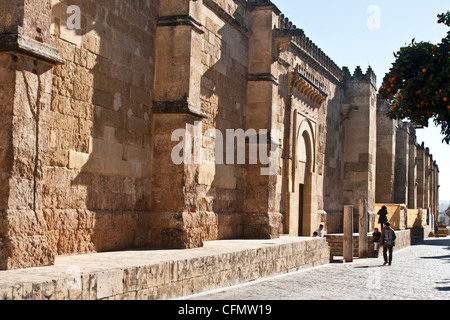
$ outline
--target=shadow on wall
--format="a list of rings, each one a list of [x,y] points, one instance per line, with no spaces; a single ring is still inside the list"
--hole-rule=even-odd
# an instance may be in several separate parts
[[[210,144],[204,148],[210,159],[199,166],[199,177],[197,187],[198,204],[195,210],[213,212],[217,217],[217,226],[204,226],[214,232],[205,232],[206,240],[242,238],[244,233],[244,180],[245,164],[237,163],[237,148],[232,148],[235,154],[233,163],[227,163],[227,148],[238,140],[227,141],[227,129],[234,130],[242,129],[246,130],[245,125],[247,84],[248,68],[248,40],[242,32],[215,14],[206,16],[203,39],[205,49],[202,53],[202,65],[206,70],[201,77],[201,96],[202,106],[208,115],[208,119],[203,120],[203,134],[208,130],[216,129],[214,136],[208,137]],[[238,2],[232,12],[227,12],[231,15],[239,18],[248,15],[247,8]],[[211,10],[206,5],[204,10]]]
[[[343,232],[343,212],[345,203],[343,201],[343,193],[344,167],[343,150],[341,149],[344,144],[344,131],[345,121],[341,116],[340,107],[344,100],[343,94],[337,86],[335,91],[335,95],[327,101],[326,121],[327,125],[325,137],[322,129],[318,131],[319,139],[327,141],[321,144],[324,148],[324,176],[328,178],[324,180],[323,189],[323,206],[326,213],[326,227],[327,233],[339,233]]]
[[[150,136],[152,96],[153,80],[154,37],[156,30],[157,1],[123,1],[114,3],[97,0],[80,0],[75,7],[65,0],[54,3],[52,10],[53,16],[53,32],[55,44],[66,64],[54,68],[54,75],[49,146],[43,202],[50,240],[58,254],[112,250],[146,246],[150,221],[151,140]],[[78,21],[81,28],[72,28]]]

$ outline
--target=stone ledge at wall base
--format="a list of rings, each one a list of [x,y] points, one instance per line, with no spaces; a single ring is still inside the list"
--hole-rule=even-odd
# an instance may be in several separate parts
[[[336,262],[340,260],[334,257],[339,257],[343,256],[343,234],[339,233],[334,234],[328,234],[325,236],[328,243],[330,247],[330,262]],[[411,229],[405,230],[396,230],[395,232],[397,237],[396,241],[396,245],[393,250],[398,250],[409,246],[412,244],[412,240]],[[374,246],[372,233],[368,233],[368,258],[377,258],[382,251],[381,246],[378,252],[374,250]],[[355,233],[353,235],[353,257],[359,257],[359,234]]]
[[[426,210],[424,209],[407,209],[407,227],[410,228],[422,227],[426,225]]]
[[[0,272],[0,300],[151,300],[172,299],[252,281],[264,277],[291,272],[329,263],[329,246],[324,238],[283,237],[270,240],[224,240],[205,242],[203,248],[184,250],[136,250],[57,257],[55,266],[20,270],[4,271]]]

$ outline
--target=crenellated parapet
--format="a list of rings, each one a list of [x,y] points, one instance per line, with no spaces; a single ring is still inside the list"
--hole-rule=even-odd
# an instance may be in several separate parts
[[[308,37],[306,35],[302,29],[298,29],[288,18],[281,14],[279,17],[279,30],[288,31],[292,36],[292,41],[296,44],[308,54],[321,65],[329,71],[339,79],[341,78],[341,70],[337,64],[330,58]]]
[[[333,75],[337,80],[342,80],[342,71],[336,63],[328,56],[308,37],[306,35],[303,30],[296,27],[285,15],[280,13],[278,17],[278,24],[274,30],[274,38],[278,39],[282,38],[286,41],[285,45],[289,44],[293,45],[294,49],[301,55],[313,61]]]
[[[371,83],[375,88],[376,86],[376,76],[372,68],[369,66],[366,72],[367,73],[363,73],[361,67],[357,66],[352,76],[348,67],[344,67],[342,68],[343,76],[343,80],[344,82],[351,81],[363,81]]]

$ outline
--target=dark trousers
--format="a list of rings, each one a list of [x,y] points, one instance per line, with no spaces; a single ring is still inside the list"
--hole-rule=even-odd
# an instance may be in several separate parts
[[[392,261],[393,251],[393,247],[391,246],[383,246],[383,254],[384,260],[385,262],[389,262],[390,265]],[[388,258],[388,250],[389,252],[389,261]]]

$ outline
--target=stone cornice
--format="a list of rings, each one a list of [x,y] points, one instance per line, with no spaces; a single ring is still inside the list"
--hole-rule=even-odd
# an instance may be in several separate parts
[[[200,118],[209,118],[205,111],[201,107],[197,108],[189,103],[186,99],[176,101],[153,101],[152,114],[185,114]]]
[[[324,85],[317,83],[316,84],[317,80],[313,78],[311,74],[304,70],[299,66],[297,66],[292,74],[292,85],[301,93],[308,97],[311,101],[315,103],[317,107],[320,107],[327,98],[328,97],[328,93]]]
[[[202,34],[204,33],[203,26],[200,22],[190,15],[186,14],[187,15],[177,15],[159,16],[158,18],[157,27],[178,26],[189,26],[193,27],[193,29]]]
[[[249,4],[255,9],[269,9],[273,10],[277,15],[281,14],[281,12],[277,6],[275,4],[268,0],[249,0]]]
[[[254,73],[252,74],[248,74],[248,81],[267,81],[272,82],[277,85],[279,84],[278,81],[278,80],[273,74],[269,73]]]
[[[59,57],[58,50],[52,46],[37,41],[27,37],[19,33],[14,34],[0,34],[0,52],[5,53],[12,52],[24,55],[41,61],[53,65],[63,64],[66,62]]]

